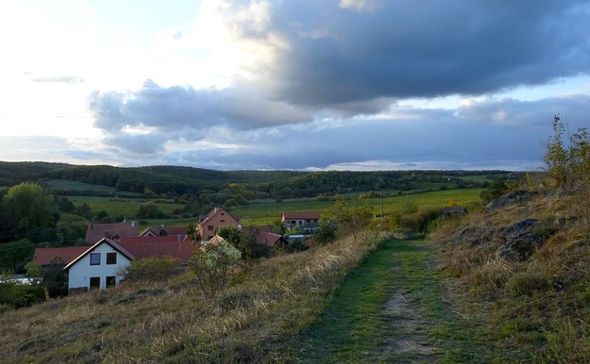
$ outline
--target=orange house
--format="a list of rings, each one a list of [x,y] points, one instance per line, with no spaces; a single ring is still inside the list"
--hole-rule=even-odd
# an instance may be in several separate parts
[[[216,235],[217,232],[220,227],[229,226],[240,228],[239,219],[234,217],[228,213],[224,208],[217,207],[211,211],[205,217],[201,219],[197,227],[197,232],[201,239],[201,241],[207,241]]]

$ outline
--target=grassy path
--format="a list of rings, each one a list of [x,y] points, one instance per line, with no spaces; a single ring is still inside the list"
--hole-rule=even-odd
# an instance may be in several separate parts
[[[484,362],[482,342],[477,342],[473,322],[469,322],[453,310],[449,301],[445,299],[445,282],[431,267],[432,252],[428,244],[420,240],[406,241],[389,240],[384,242],[366,261],[353,272],[335,294],[330,305],[320,320],[303,334],[300,362],[450,362]]]

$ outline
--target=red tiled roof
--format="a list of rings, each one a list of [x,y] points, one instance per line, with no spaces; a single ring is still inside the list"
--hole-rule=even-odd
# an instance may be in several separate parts
[[[257,226],[250,228],[245,228],[245,233],[248,234],[251,229],[254,229],[256,237],[256,241],[260,244],[266,245],[271,247],[281,240],[282,236],[278,234],[273,233],[270,226],[265,225],[263,226]]]
[[[184,240],[184,238],[177,235],[167,235],[163,236],[142,236],[122,237],[119,241],[121,244],[126,243],[157,243],[155,244],[164,243],[169,243],[176,242]]]
[[[187,261],[194,253],[196,249],[196,245],[191,239],[185,238],[181,238],[176,235],[170,235],[168,236],[138,237],[131,237],[121,238],[118,244],[130,253],[136,258],[142,258],[155,257],[159,258],[168,257],[175,258],[182,261]]]
[[[88,249],[88,246],[71,246],[67,247],[41,248],[35,248],[34,255],[34,262],[40,265],[61,264],[66,265]]]
[[[283,213],[284,219],[320,219],[320,213],[316,212],[285,212]]]
[[[187,227],[166,227],[163,229],[165,229],[168,235],[187,235]]]
[[[238,222],[239,222],[239,218],[236,217],[232,215],[223,208],[219,207],[216,207],[208,213],[205,218],[204,218],[198,223],[203,224],[205,223],[214,216],[222,212],[231,217]]]
[[[186,261],[190,259],[198,246],[190,239],[180,239],[176,236],[156,236],[154,237],[130,237],[124,238],[119,242],[109,239],[104,238],[100,240],[91,247],[81,247],[86,249],[74,259],[69,262],[64,269],[68,269],[84,256],[92,251],[99,245],[103,243],[107,243],[131,260],[136,259],[153,257],[158,258],[170,257],[175,258],[181,261]]]
[[[100,224],[90,223],[87,227],[86,238],[86,242],[90,244],[94,244],[103,238],[107,238],[109,239],[115,236],[122,237],[134,236],[138,236],[138,232],[136,228],[131,226],[132,225],[124,223],[104,224]]]

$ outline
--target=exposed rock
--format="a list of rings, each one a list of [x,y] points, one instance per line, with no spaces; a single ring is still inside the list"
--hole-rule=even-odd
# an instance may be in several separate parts
[[[441,218],[444,219],[448,219],[465,215],[467,213],[467,209],[465,207],[461,206],[454,206],[450,207],[446,207],[442,209],[441,214]]]
[[[542,246],[548,236],[549,230],[544,231],[540,231],[539,222],[535,219],[525,219],[510,226],[503,230],[498,236],[506,242],[499,247],[499,255],[507,259],[525,261],[535,252],[535,250]]]
[[[524,202],[529,200],[534,194],[534,193],[524,190],[517,190],[512,192],[498,198],[492,201],[486,205],[485,210],[488,212],[510,205]]]

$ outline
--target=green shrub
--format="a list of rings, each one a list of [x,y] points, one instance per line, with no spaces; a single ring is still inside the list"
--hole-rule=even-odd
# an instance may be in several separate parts
[[[198,249],[191,260],[190,265],[204,296],[211,298],[216,297],[220,291],[224,289],[229,284],[231,272],[241,259],[242,253],[224,239],[215,243],[210,243]]]
[[[0,305],[8,306],[16,308],[25,307],[43,301],[45,297],[45,291],[40,285],[26,285],[13,282],[8,282],[0,282]]]
[[[130,280],[142,280],[159,281],[166,280],[178,272],[178,262],[172,258],[146,258],[142,259],[133,260],[126,270],[125,273],[126,278]]]
[[[506,290],[508,294],[515,297],[525,295],[530,295],[536,291],[545,291],[549,286],[549,281],[547,277],[543,273],[535,272],[523,272],[514,274],[508,281],[506,285]]]

